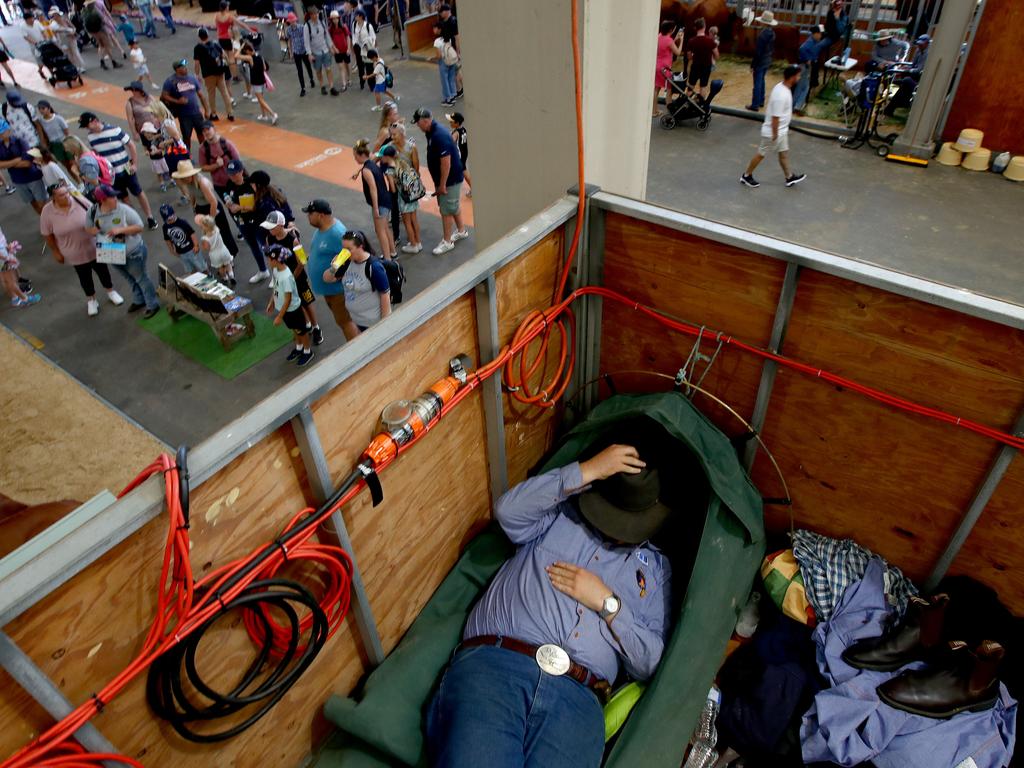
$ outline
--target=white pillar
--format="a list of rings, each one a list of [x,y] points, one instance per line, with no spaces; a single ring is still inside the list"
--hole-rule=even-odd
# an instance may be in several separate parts
[[[632,0],[626,4],[605,0],[581,0],[584,32],[583,57],[585,158],[587,182],[608,191],[639,199],[645,198],[646,189],[658,28],[660,13],[660,0]]]

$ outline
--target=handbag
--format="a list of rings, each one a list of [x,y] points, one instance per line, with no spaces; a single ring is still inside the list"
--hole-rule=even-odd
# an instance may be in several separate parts
[[[406,203],[412,203],[422,198],[426,195],[426,191],[418,172],[409,165],[399,170],[398,181],[399,191],[402,198]]]
[[[265,76],[265,88],[267,92],[272,92],[275,90],[275,86],[269,74],[270,73],[265,73],[264,78]]]

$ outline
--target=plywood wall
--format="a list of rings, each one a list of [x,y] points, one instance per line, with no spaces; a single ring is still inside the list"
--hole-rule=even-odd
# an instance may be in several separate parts
[[[343,511],[386,650],[392,649],[454,563],[468,539],[487,522],[490,510],[483,412],[479,394],[474,394],[381,476],[386,500],[375,509],[362,496]],[[166,529],[163,517],[157,518],[4,629],[75,703],[82,701],[112,678],[134,657],[150,624]],[[350,619],[286,696],[268,715],[240,736],[217,745],[197,745],[183,740],[149,713],[142,676],[93,721],[119,749],[147,765],[204,768],[299,765],[328,731],[319,710],[331,692],[349,693],[366,670],[365,654]],[[192,493],[192,561],[197,575],[246,553],[275,536],[292,515],[313,501],[292,429],[286,425],[247,451]],[[478,360],[475,308],[472,293],[462,297],[313,405],[313,414],[334,476],[346,474],[375,431],[379,410],[391,400],[414,397],[448,372],[448,359],[463,351]],[[511,266],[497,279],[503,313],[519,314],[549,304],[553,281],[551,267],[563,250],[560,230],[522,257],[528,267]],[[50,724],[47,715],[0,672],[0,756],[8,756]],[[233,674],[252,651],[243,632],[225,621],[200,654],[199,666],[217,676]],[[547,449],[549,416],[520,433],[509,445],[509,466],[526,466]],[[518,321],[502,317],[504,334]]]
[[[862,396],[780,368],[763,434],[790,485],[795,523],[837,537],[852,537],[894,562],[915,579],[925,579],[959,521],[999,446],[969,432],[887,408]],[[1008,431],[1024,403],[1024,333],[1006,327],[806,269],[801,274],[783,353],[880,389]],[[763,347],[767,343],[783,270],[782,262],[615,215],[607,216],[605,284],[691,322],[721,330]],[[1024,491],[1024,469],[1018,460],[952,570],[974,576],[996,588],[1009,606],[1024,612],[1024,553],[1016,517]],[[630,309],[605,305],[601,363],[604,372],[637,367],[674,374],[691,348],[692,341],[635,316]],[[730,352],[705,385],[749,418],[762,363],[739,352]],[[776,474],[762,455],[754,466],[754,480],[766,496],[781,495]],[[785,508],[768,507],[768,526],[779,532],[790,526]],[[666,385],[637,377],[636,388],[662,389]],[[729,432],[721,412],[709,412]]]
[[[710,356],[717,346],[713,334],[721,329],[749,342],[767,346],[785,268],[780,262],[763,259],[741,250],[615,214],[606,215],[604,285],[683,320],[708,327],[708,334],[701,343],[701,352]],[[652,371],[674,376],[689,356],[697,339],[676,334],[667,335],[662,325],[641,316],[628,307],[605,300],[602,323],[601,370],[605,373],[639,370]],[[761,367],[758,361],[734,350],[723,349],[701,385],[748,418],[755,400]],[[666,382],[646,376],[615,375],[614,380],[621,391],[658,391],[666,388]],[[706,398],[697,395],[697,401],[727,434],[741,434],[744,427]],[[695,370],[703,372],[703,363]]]
[[[1021,114],[1024,109],[1024,69],[1020,65],[1021,31],[1024,27],[1024,4],[1017,0],[987,0],[943,134],[945,140],[955,140],[962,128],[979,128],[985,133],[984,146],[994,150],[1024,153],[1024,132],[1020,131]]]

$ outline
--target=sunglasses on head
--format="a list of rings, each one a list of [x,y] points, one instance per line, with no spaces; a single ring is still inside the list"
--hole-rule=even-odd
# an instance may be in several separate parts
[[[51,195],[58,189],[65,188],[68,186],[66,181],[62,180],[47,186],[47,193]]]

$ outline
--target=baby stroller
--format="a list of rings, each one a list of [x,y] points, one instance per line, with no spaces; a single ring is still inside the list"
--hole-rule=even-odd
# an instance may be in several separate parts
[[[37,48],[42,65],[50,72],[48,79],[51,86],[55,86],[57,82],[65,82],[71,89],[76,80],[80,86],[85,84],[78,70],[70,61],[64,52],[56,43],[47,41],[39,44]]]
[[[663,129],[671,131],[680,121],[697,118],[696,128],[702,132],[708,128],[712,115],[712,103],[715,97],[723,89],[723,80],[715,79],[710,82],[708,95],[706,99],[689,89],[683,75],[675,75],[667,68],[663,71],[669,88],[667,103],[668,113],[661,117],[660,124]]]

